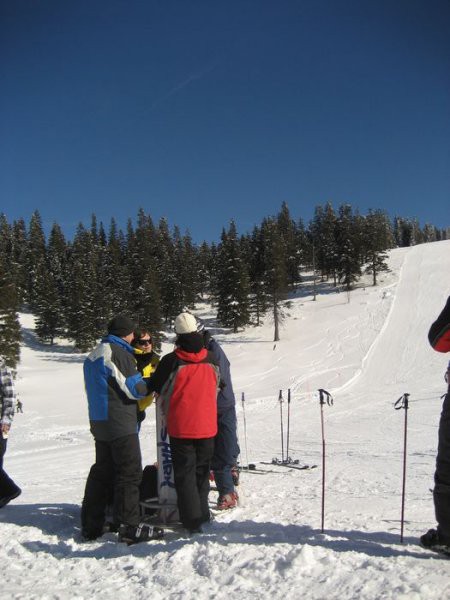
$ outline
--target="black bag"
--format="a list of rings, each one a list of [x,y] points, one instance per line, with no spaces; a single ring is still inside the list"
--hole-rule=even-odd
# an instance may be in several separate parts
[[[156,465],[148,465],[144,467],[143,472],[142,479],[140,487],[140,500],[143,501],[147,500],[151,498],[158,498],[158,489],[157,476],[158,474]]]

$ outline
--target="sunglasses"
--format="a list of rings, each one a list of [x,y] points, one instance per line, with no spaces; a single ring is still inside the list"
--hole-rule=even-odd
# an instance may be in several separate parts
[[[136,344],[143,346],[151,345],[152,343],[152,339],[150,338],[146,339],[140,339],[136,340]]]

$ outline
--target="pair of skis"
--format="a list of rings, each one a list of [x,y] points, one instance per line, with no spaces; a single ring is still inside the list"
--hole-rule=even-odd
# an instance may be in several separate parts
[[[274,459],[272,462],[260,461],[259,464],[264,465],[269,465],[273,467],[285,467],[289,470],[301,470],[299,471],[311,470],[317,468],[317,465],[302,464],[298,461],[286,462],[282,463]],[[239,471],[243,473],[255,474],[259,475],[274,474],[282,474],[286,472],[278,469],[273,469],[261,468],[257,467],[255,463],[251,463],[247,466],[239,466]]]
[[[261,461],[261,464],[278,466],[283,467],[294,470],[301,470],[299,471],[307,470],[311,470],[317,468],[316,464],[309,465],[311,464],[302,463],[297,459],[293,460],[288,457],[284,462],[280,461],[281,460],[275,458],[270,462]]]
[[[287,411],[286,442],[285,448],[285,439],[283,417],[283,390],[279,391],[280,414],[281,436],[281,460],[273,457],[272,462],[267,462],[261,461],[260,464],[278,466],[294,470],[311,470],[318,466],[301,463],[298,459],[294,460],[289,456],[290,428],[290,415],[291,391],[289,387],[288,391],[287,402],[288,406]],[[245,407],[245,396],[243,391],[241,396],[244,427],[244,437],[247,466],[239,466],[240,471],[256,474],[279,473],[283,471],[257,468],[255,464],[248,462],[247,433]]]

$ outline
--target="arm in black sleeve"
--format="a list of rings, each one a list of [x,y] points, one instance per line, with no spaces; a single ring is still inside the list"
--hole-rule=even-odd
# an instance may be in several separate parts
[[[169,378],[176,365],[177,358],[174,352],[171,352],[163,357],[159,363],[155,371],[150,378],[145,378],[147,385],[148,391],[149,393],[153,392],[160,393],[164,385]]]

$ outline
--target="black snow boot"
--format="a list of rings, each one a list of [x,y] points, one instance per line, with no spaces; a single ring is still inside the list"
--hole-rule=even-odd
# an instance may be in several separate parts
[[[437,529],[431,529],[420,537],[420,541],[421,545],[425,548],[439,553],[444,554],[450,557],[450,544],[443,540],[439,533]]]
[[[158,540],[162,538],[164,534],[164,530],[159,527],[155,527],[147,523],[140,523],[136,526],[128,525],[122,525],[119,527],[118,540],[120,542],[124,542],[130,545],[153,540]]]

